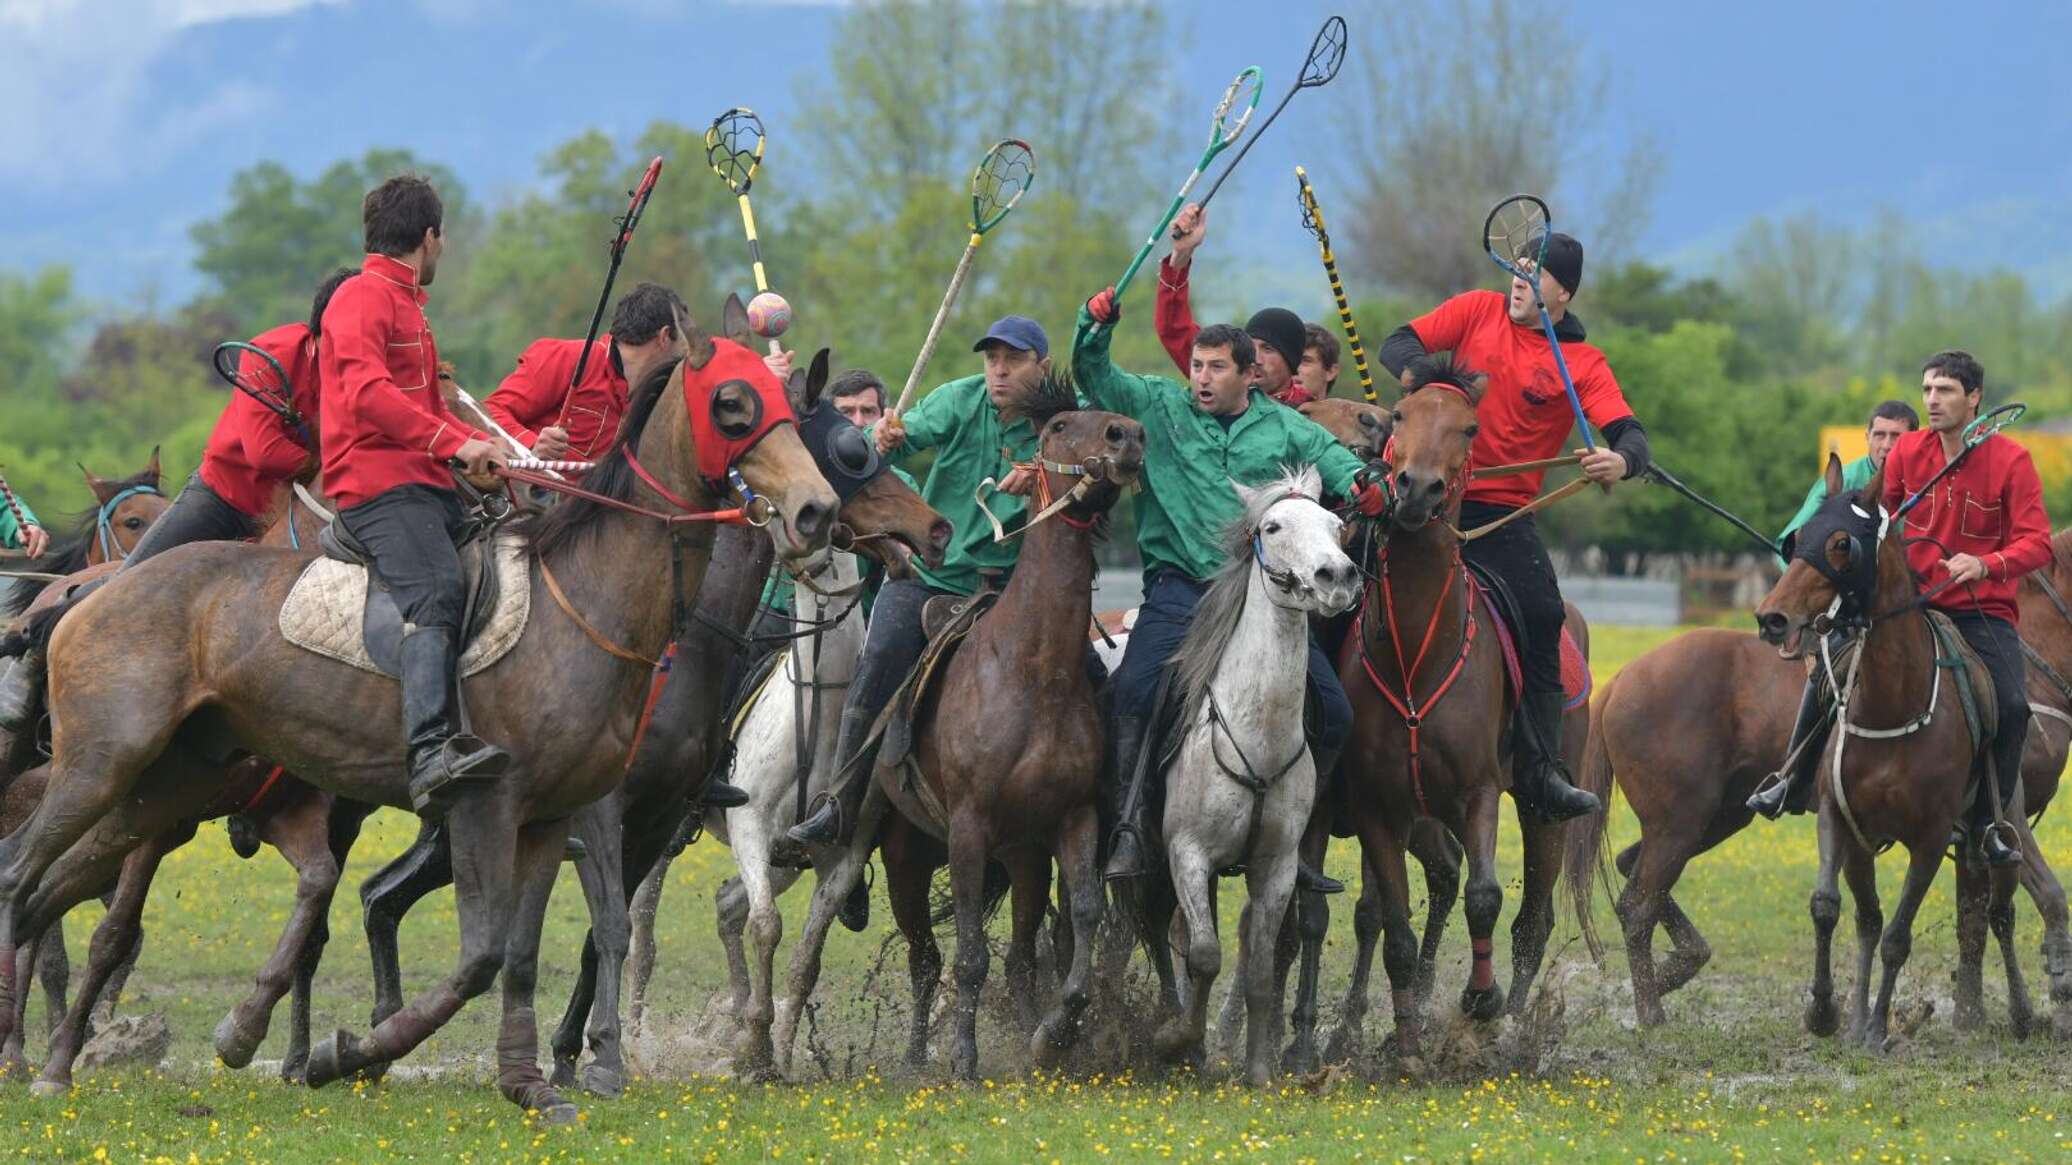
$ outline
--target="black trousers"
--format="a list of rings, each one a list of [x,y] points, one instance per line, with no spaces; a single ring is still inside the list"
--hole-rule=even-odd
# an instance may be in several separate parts
[[[2022,752],[2031,715],[2026,694],[2026,668],[2017,629],[2005,620],[1978,612],[1951,613],[1952,624],[1978,655],[1992,677],[1998,726],[1992,746],[2003,797],[2011,793],[2019,776]]]
[[[243,541],[256,534],[256,521],[220,498],[196,472],[189,480],[168,508],[146,531],[125,561],[125,569],[178,546],[202,541]]]
[[[1563,692],[1559,653],[1559,635],[1565,619],[1565,609],[1551,561],[1538,535],[1534,517],[1528,515],[1464,546],[1463,559],[1487,571],[1507,584],[1525,626],[1515,628],[1526,693]],[[1503,517],[1511,508],[1470,501],[1462,503],[1460,528],[1466,531]]]
[[[389,490],[362,504],[339,510],[338,519],[352,537],[368,550],[375,575],[391,592],[407,627],[444,628],[458,637],[465,609],[465,583],[457,545],[467,530],[467,517],[455,492],[418,483]]]

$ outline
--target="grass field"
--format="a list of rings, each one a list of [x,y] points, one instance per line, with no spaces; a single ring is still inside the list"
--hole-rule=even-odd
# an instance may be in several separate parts
[[[824,1071],[801,1053],[806,1083],[746,1086],[725,1078],[724,963],[713,935],[710,892],[731,868],[727,851],[708,840],[673,866],[660,929],[661,958],[646,1035],[630,1045],[642,1072],[622,1100],[588,1100],[576,1126],[536,1129],[489,1086],[496,993],[477,1001],[383,1086],[314,1091],[277,1082],[265,1062],[237,1073],[212,1063],[208,1034],[273,945],[290,900],[290,872],[270,851],[243,864],[214,825],[167,863],[147,913],[147,943],[122,1011],[168,1016],[176,1039],[163,1066],[86,1072],[70,1098],[33,1102],[16,1083],[0,1084],[0,1156],[39,1160],[202,1161],[434,1160],[451,1161],[1116,1161],[1733,1160],[2072,1162],[2069,1045],[2013,1040],[1989,960],[1987,1030],[1958,1034],[1949,1023],[1954,941],[1947,873],[1924,911],[1897,1008],[1907,1037],[1884,1059],[1807,1036],[1798,1024],[1811,948],[1806,903],[1814,865],[1813,828],[1805,819],[1751,829],[1692,866],[1679,895],[1717,951],[1696,983],[1668,999],[1670,1024],[1646,1034],[1634,1029],[1622,956],[1592,966],[1565,917],[1554,944],[1533,1071],[1507,1070],[1500,1042],[1444,1019],[1468,969],[1464,925],[1455,920],[1432,1009],[1439,1043],[1494,1057],[1495,1074],[1441,1070],[1438,1082],[1405,1082],[1373,1060],[1257,1094],[1234,1085],[1218,1065],[1202,1076],[1083,1070],[1048,1076],[1018,1066],[999,1007],[981,1013],[982,1059],[997,1079],[971,1088],[908,1075],[898,1065],[905,1023],[905,959],[880,898],[872,934],[831,938],[816,1041]],[[340,1024],[363,1032],[371,990],[354,897],[340,894],[317,999],[319,1033]],[[542,963],[542,1027],[558,1018],[586,922],[570,875],[552,905]],[[430,898],[405,927],[406,968],[413,990],[447,969],[454,953],[452,897]],[[347,876],[353,882],[408,843],[415,823],[389,812],[372,822]],[[1325,1031],[1333,1028],[1352,948],[1348,901],[1340,900],[1325,964]],[[1593,636],[1600,681],[1668,634],[1603,628]],[[2021,948],[2039,1006],[2044,1004],[2036,915],[2021,899]],[[2059,812],[2040,831],[2048,853],[2072,854],[2072,828]],[[79,959],[97,906],[74,915],[69,944]],[[1845,920],[1837,951],[1845,988],[1854,934]],[[1369,1037],[1386,1032],[1386,994],[1380,991]],[[261,1058],[281,1054],[286,1007]],[[1507,893],[1515,899],[1516,845],[1506,848]],[[786,911],[794,932],[805,894],[795,891]],[[1342,847],[1332,868],[1351,877],[1354,857]],[[1883,862],[1888,906],[1900,864]],[[1506,929],[1498,929],[1498,969],[1507,970]],[[1622,805],[1614,840],[1635,833]]]

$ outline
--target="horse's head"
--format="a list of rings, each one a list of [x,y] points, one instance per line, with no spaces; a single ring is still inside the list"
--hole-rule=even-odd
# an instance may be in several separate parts
[[[1762,640],[1778,646],[1784,658],[1800,658],[1806,650],[1805,631],[1825,634],[1830,628],[1865,622],[1876,604],[1887,518],[1882,506],[1882,466],[1862,490],[1844,490],[1840,458],[1831,452],[1826,472],[1827,497],[1807,522],[1785,540],[1781,550],[1788,563],[1784,574],[1754,611]]]
[[[1390,411],[1378,405],[1340,398],[1327,398],[1303,403],[1298,411],[1322,427],[1364,463],[1379,457],[1391,433],[1392,420]]]
[[[1145,434],[1143,424],[1122,415],[1094,410],[1076,410],[1076,393],[1067,375],[1053,370],[1040,384],[1029,407],[1029,418],[1038,431],[1041,480],[1037,496],[1039,501],[1077,490],[1080,496],[1062,512],[1073,518],[1089,520],[1109,510],[1125,488],[1138,482],[1144,464]]]
[[[1249,553],[1264,576],[1268,593],[1275,604],[1330,616],[1347,609],[1358,599],[1360,576],[1357,568],[1340,547],[1342,521],[1321,504],[1322,482],[1314,467],[1304,467],[1258,488],[1233,483],[1243,505],[1247,547],[1237,548],[1236,553]]]
[[[911,558],[918,553],[931,568],[939,567],[953,531],[951,523],[925,503],[880,457],[870,437],[839,412],[823,395],[828,379],[828,351],[821,348],[807,370],[793,370],[786,392],[798,417],[798,432],[819,470],[840,500],[840,522],[831,539],[837,548],[852,549],[882,562],[891,578],[903,578],[912,575]]]
[[[1393,494],[1392,519],[1398,529],[1418,531],[1434,517],[1451,511],[1459,502],[1468,480],[1470,447],[1478,431],[1477,409],[1487,383],[1485,375],[1453,366],[1448,359],[1426,357],[1414,362],[1412,379],[1392,413],[1392,430],[1383,455],[1390,468],[1389,488]]]
[[[88,519],[82,519],[82,534],[88,521],[93,527],[85,561],[90,564],[127,558],[149,527],[170,505],[161,491],[159,449],[155,446],[146,467],[130,477],[119,479],[103,479],[81,465],[80,469],[96,500],[96,508]]]

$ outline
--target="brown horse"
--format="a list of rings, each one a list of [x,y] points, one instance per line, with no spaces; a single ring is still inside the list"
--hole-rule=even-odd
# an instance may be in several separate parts
[[[15,949],[68,907],[65,888],[222,792],[221,757],[238,749],[274,759],[320,788],[367,803],[405,805],[396,686],[382,678],[303,654],[280,637],[274,614],[305,564],[298,554],[221,544],[183,547],[119,576],[60,624],[51,642],[54,755],[50,788],[30,823],[0,844],[0,1021],[11,1024]],[[653,654],[670,633],[672,595],[656,574],[697,586],[713,544],[709,525],[684,526],[576,500],[555,508],[530,529],[535,617],[509,655],[469,682],[469,701],[484,736],[509,745],[518,762],[506,777],[463,799],[450,816],[462,927],[460,962],[452,976],[376,1028],[364,1044],[342,1031],[312,1052],[309,1079],[317,1086],[407,1053],[505,972],[499,1084],[507,1098],[560,1122],[576,1115],[538,1073],[532,1004],[540,926],[571,813],[617,784],[647,685],[648,669],[598,649],[591,634]],[[690,356],[647,377],[636,394],[620,442],[586,484],[601,494],[659,515],[658,505],[713,511],[723,503],[698,455],[699,438],[746,442],[767,414],[766,389],[739,379],[707,385],[717,342],[687,327]],[[836,501],[791,427],[780,423],[725,459],[781,516],[771,529],[788,558],[810,554],[826,541]],[[550,565],[588,628],[553,615],[539,572]],[[94,840],[83,854],[65,852],[91,829]]]
[[[1488,624],[1492,614],[1471,592],[1458,555],[1462,534],[1455,528],[1481,392],[1480,382],[1464,388],[1438,383],[1405,394],[1395,409],[1393,480],[1398,494],[1363,602],[1364,607],[1340,670],[1355,711],[1354,731],[1339,773],[1369,880],[1355,923],[1379,914],[1400,1054],[1417,1054],[1420,1024],[1418,937],[1411,926],[1405,850],[1420,820],[1434,818],[1464,847],[1469,870],[1465,898],[1474,955],[1471,979],[1461,998],[1462,1010],[1475,1019],[1492,1019],[1502,1012],[1506,995],[1493,976],[1490,942],[1503,900],[1494,869],[1498,806],[1509,775],[1506,730],[1513,711],[1500,647]],[[1552,897],[1564,824],[1539,821],[1520,810],[1525,846],[1523,901],[1514,925],[1511,1007],[1522,1008],[1541,963],[1553,920]],[[1343,1013],[1355,1039],[1365,1011],[1365,978],[1372,960],[1361,958]],[[1573,759],[1583,741],[1572,712],[1563,750]],[[1432,948],[1446,916],[1436,909],[1425,943]],[[1415,730],[1395,705],[1400,699],[1418,715]],[[1365,910],[1369,893],[1379,899],[1379,911]],[[1371,928],[1362,935],[1363,948],[1371,950]],[[1571,608],[1574,631],[1584,630]]]
[[[1816,936],[1813,976],[1805,1024],[1814,1035],[1833,1035],[1838,1025],[1831,971],[1832,934],[1841,916],[1837,871],[1846,876],[1855,902],[1859,949],[1848,1035],[1877,1053],[1885,1050],[1893,989],[1910,953],[1913,920],[1940,867],[1974,775],[1987,768],[1957,686],[1968,678],[1985,711],[1992,690],[1989,675],[1969,650],[1956,643],[1960,672],[1944,666],[1945,647],[1916,598],[1916,583],[1906,563],[1900,523],[1879,531],[1882,470],[1861,491],[1844,491],[1839,457],[1830,455],[1826,475],[1829,496],[1808,528],[1838,521],[1809,552],[1823,556],[1833,578],[1798,557],[1754,612],[1764,641],[1779,646],[1788,658],[1803,657],[1817,619],[1826,619],[1839,603],[1844,626],[1856,625],[1852,661],[1828,665],[1842,709],[1819,764],[1819,869],[1810,905]],[[1990,912],[2007,918],[2009,935],[2002,944],[2010,975],[2010,1001],[2018,1031],[2027,1025],[2011,931],[2014,869],[1990,870]],[[1908,873],[1889,925],[1882,924],[1874,862],[1880,847],[1895,842],[1907,847]],[[1874,577],[1860,589],[1837,583],[1862,569],[1861,555],[1874,555]],[[1884,962],[1875,1011],[1869,1007],[1868,992],[1874,957]],[[1960,887],[1960,902],[1978,892]]]

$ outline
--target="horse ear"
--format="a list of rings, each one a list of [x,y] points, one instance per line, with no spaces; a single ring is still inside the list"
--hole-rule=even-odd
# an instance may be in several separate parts
[[[1845,490],[1842,466],[1838,454],[1831,450],[1825,470],[1825,481],[1827,496],[1832,497],[1840,496]]]
[[[745,347],[752,347],[755,341],[749,322],[746,308],[737,293],[730,292],[723,305],[721,333],[727,338]]]
[[[702,370],[711,359],[715,350],[711,337],[692,319],[687,309],[671,308],[678,334],[684,345],[685,358],[671,379],[680,382],[684,364],[694,370]]]
[[[816,407],[829,380],[830,352],[826,347],[817,351],[810,365],[806,380],[804,399],[808,410]]]
[[[155,487],[160,483],[161,477],[160,447],[155,444],[145,470],[151,484]]]
[[[1467,378],[1468,383],[1462,386],[1468,394],[1471,403],[1478,407],[1486,392],[1490,377],[1485,373],[1479,373],[1474,376]]]
[[[95,496],[98,503],[105,504],[115,491],[112,484],[85,467],[83,463],[75,462]]]
[[[1323,489],[1320,473],[1313,464],[1301,466],[1295,477],[1294,484],[1301,493],[1312,500],[1321,500]]]
[[[1883,477],[1885,465],[1881,464],[1874,470],[1872,477],[1864,489],[1864,499],[1867,504],[1866,508],[1875,508],[1882,505],[1884,496],[1884,486]]]
[[[802,415],[811,409],[807,402],[807,374],[805,370],[794,368],[787,379],[785,386],[787,399],[795,413]]]

